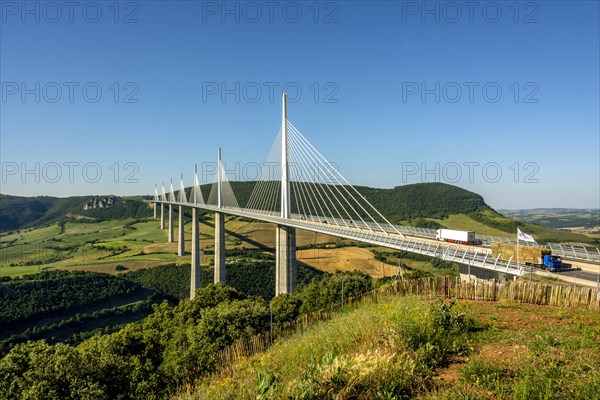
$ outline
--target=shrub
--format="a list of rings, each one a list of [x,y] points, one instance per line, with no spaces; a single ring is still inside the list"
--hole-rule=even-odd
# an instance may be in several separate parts
[[[282,294],[272,299],[270,303],[274,322],[280,325],[294,320],[298,317],[302,303],[301,299],[293,294]]]

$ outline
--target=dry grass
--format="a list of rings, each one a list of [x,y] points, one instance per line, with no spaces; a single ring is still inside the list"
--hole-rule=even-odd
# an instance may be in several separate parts
[[[391,276],[396,275],[397,271],[396,267],[381,262],[374,259],[374,255],[369,249],[354,247],[342,247],[344,248],[324,249],[315,249],[301,250],[297,252],[297,258],[302,262],[323,271],[332,273],[337,270],[344,271],[350,271],[359,270],[377,278],[385,276]]]

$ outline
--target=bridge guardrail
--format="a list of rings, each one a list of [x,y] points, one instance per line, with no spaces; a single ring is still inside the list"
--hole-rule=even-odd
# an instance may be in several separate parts
[[[549,243],[545,245],[536,244],[532,246],[546,248],[551,250],[552,254],[564,257],[587,261],[600,262],[600,249],[596,248],[589,249],[583,246],[565,245],[558,243]],[[409,235],[430,238],[436,238],[436,230],[425,228],[402,226],[395,226],[399,232]],[[516,244],[517,240],[514,238],[481,234],[476,234],[476,239],[480,240],[483,244],[502,243],[509,243]]]
[[[329,223],[325,223],[294,218],[284,221],[272,213],[259,213],[235,210],[236,214],[254,218],[258,217],[269,222],[282,223],[302,229],[324,233],[392,248],[416,253],[486,269],[516,275],[522,275],[527,272],[521,267],[514,264],[512,260],[506,261],[490,258],[491,250],[479,248],[473,250],[465,249],[455,245],[442,245],[441,243],[420,241],[416,239],[403,238],[398,235],[390,235],[390,232],[383,231],[379,228],[368,231],[359,228],[364,225],[353,222],[352,227],[345,226],[343,227]],[[405,232],[420,232],[427,228],[403,227]]]
[[[350,221],[338,218],[327,218],[315,216],[302,216],[299,214],[292,214],[299,219],[318,221],[327,221],[327,223],[347,226],[362,227],[376,231],[383,231],[389,233],[394,233],[398,232],[405,235],[435,239],[437,233],[436,229],[417,227],[398,225],[389,226],[385,225],[378,225],[372,222],[354,221]],[[600,262],[600,251],[597,247],[595,250],[589,250],[583,246],[563,245],[559,243],[549,243],[546,245],[541,245],[536,243],[531,246],[546,248],[552,251],[552,254],[586,261]],[[480,240],[482,244],[503,243],[511,243],[516,244],[518,241],[514,238],[476,233],[476,239]]]

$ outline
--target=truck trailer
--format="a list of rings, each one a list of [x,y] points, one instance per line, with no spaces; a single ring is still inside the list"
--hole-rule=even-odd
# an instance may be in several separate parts
[[[479,244],[475,236],[475,232],[462,231],[458,230],[442,229],[438,229],[436,232],[436,239],[442,241],[454,243],[465,244]]]
[[[492,255],[496,259],[499,255],[501,259],[507,261],[512,259],[512,263],[518,263],[531,267],[556,272],[562,271],[563,266],[561,257],[552,255],[550,250],[538,247],[518,245],[518,261],[517,258],[517,245],[510,243],[494,243],[491,245]]]

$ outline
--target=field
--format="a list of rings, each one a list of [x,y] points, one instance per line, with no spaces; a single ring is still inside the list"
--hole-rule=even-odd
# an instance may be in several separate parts
[[[122,265],[129,269],[145,268],[177,261],[176,250],[176,243],[166,243],[167,236],[166,231],[161,231],[158,221],[150,219],[135,220],[130,219],[94,223],[84,222],[66,222],[63,232],[58,225],[24,231],[2,237],[1,243],[0,276],[16,276],[48,269],[88,270],[109,273],[116,273],[116,265]],[[207,235],[210,230],[209,226],[203,226],[202,233]],[[210,247],[210,243],[204,242],[206,246]]]
[[[548,209],[511,210],[500,210],[503,214],[509,217],[551,228],[560,229],[571,229],[594,234],[600,234],[600,209],[573,209],[552,208]]]
[[[57,225],[23,231],[2,237],[0,241],[0,276],[18,276],[50,269],[81,270],[118,274],[117,265],[133,270],[172,263],[180,264],[189,262],[191,247],[191,225],[188,221],[184,227],[186,256],[177,256],[178,228],[175,229],[175,242],[167,243],[167,230],[161,231],[159,221],[152,219],[129,219],[121,221],[89,222],[67,222],[63,230]],[[348,249],[340,248],[330,251],[319,250],[316,255],[308,250],[300,250],[298,257],[301,262],[328,271],[356,269],[378,276],[392,275],[390,268],[374,261],[372,253],[364,249],[354,248]],[[272,251],[275,244],[274,225],[255,221],[243,221],[238,218],[226,217],[226,245],[228,249],[243,248],[258,248]],[[200,247],[207,254],[202,257],[201,265],[206,266],[212,265],[214,242],[214,222],[211,214],[201,219],[200,230]],[[335,246],[351,244],[347,241],[322,234],[297,230],[297,247],[331,244]]]
[[[252,399],[287,398],[392,399],[396,398],[439,399],[600,399],[600,314],[588,310],[512,303],[460,301],[454,306],[448,303],[444,305],[414,297],[391,297],[374,304],[366,304],[355,310],[343,313],[328,321],[318,323],[304,332],[276,342],[269,351],[246,358],[182,391],[175,399]]]
[[[386,276],[396,276],[398,268],[380,261],[375,260],[373,252],[366,248],[350,247],[340,247],[342,248],[324,249],[317,248],[297,251],[297,257],[300,262],[307,264],[322,271],[333,273],[338,270],[345,271],[360,270],[374,277],[378,278]]]

